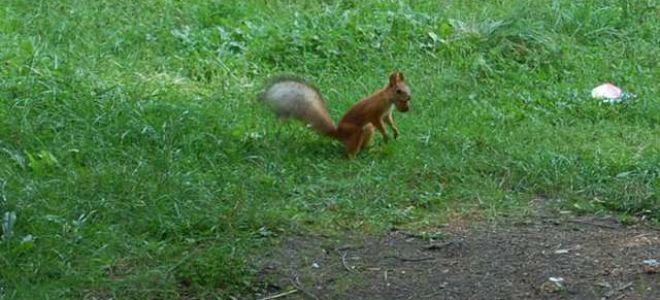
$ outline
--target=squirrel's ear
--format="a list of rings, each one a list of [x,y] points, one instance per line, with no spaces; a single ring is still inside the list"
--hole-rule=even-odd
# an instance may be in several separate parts
[[[395,86],[398,82],[403,81],[403,77],[401,73],[397,71],[391,74],[389,78],[389,85],[391,86]]]

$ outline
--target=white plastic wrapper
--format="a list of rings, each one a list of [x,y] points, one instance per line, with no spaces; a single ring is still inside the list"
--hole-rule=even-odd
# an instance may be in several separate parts
[[[623,93],[623,91],[618,87],[614,85],[609,83],[605,83],[605,84],[600,85],[592,90],[591,94],[593,98],[602,99],[617,99],[622,97]]]
[[[591,94],[592,98],[599,99],[606,103],[619,103],[631,100],[636,96],[624,91],[620,88],[613,84],[609,83],[604,83],[592,89]]]

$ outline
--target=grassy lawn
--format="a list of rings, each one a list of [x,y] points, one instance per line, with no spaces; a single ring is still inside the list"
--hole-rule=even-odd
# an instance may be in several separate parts
[[[487,219],[535,216],[529,200],[542,200],[555,209],[580,213],[613,214],[626,221],[645,219],[660,223],[660,69],[658,62],[660,35],[659,4],[647,0],[370,1],[95,1],[81,0],[47,1],[4,0],[0,12],[0,221],[0,299],[160,299],[229,297],[253,288],[253,256],[266,251],[279,236],[296,232],[376,232],[394,226],[424,230],[461,215]],[[402,137],[384,146],[377,134],[374,145],[352,161],[345,158],[341,144],[319,137],[298,123],[281,123],[254,99],[267,77],[281,72],[301,74],[321,88],[335,121],[356,101],[383,85],[394,68],[403,71],[414,94],[409,114],[395,113]],[[610,80],[637,97],[623,104],[605,104],[590,98],[590,89]]]

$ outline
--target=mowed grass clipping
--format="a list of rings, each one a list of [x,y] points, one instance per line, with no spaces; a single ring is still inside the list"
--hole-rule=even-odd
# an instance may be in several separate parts
[[[658,49],[660,26],[656,1],[536,1],[532,0],[488,1],[39,1],[4,0],[0,16],[0,299],[161,299],[226,297],[255,290],[253,256],[266,252],[278,236],[298,232],[375,232],[394,226],[424,229],[446,222],[448,215],[467,214],[493,219],[524,215],[535,217],[530,200],[577,213],[614,214],[625,220],[660,220],[660,117]],[[350,162],[339,144],[315,135],[298,123],[282,123],[254,100],[263,81],[280,72],[301,74],[321,88],[335,121],[356,101],[384,85],[388,74],[395,69],[403,71],[413,91],[411,112],[394,115],[402,133],[399,139],[384,146],[377,135],[373,147]],[[590,98],[590,89],[609,80],[637,97],[623,104],[604,104]]]

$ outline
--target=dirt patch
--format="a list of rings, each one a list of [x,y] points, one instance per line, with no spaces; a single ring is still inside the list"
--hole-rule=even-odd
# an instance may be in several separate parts
[[[383,236],[348,236],[340,237],[299,236],[288,238],[263,261],[261,275],[262,291],[245,299],[332,299],[660,299],[660,277],[643,261],[652,259],[660,260],[660,229],[647,227],[624,227],[609,219],[574,219],[568,220],[547,219],[540,221],[503,225],[479,224],[465,230],[446,232],[432,238],[394,230]]]

